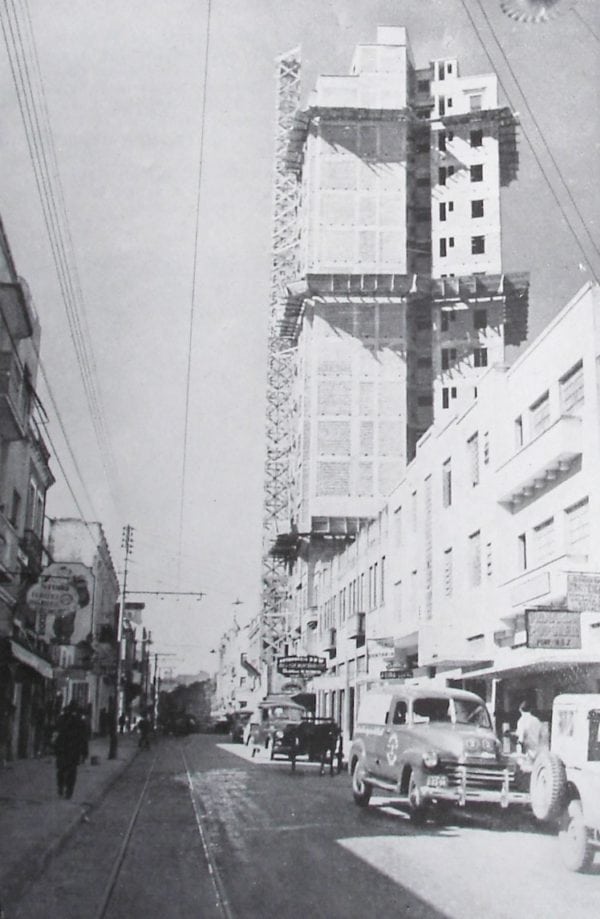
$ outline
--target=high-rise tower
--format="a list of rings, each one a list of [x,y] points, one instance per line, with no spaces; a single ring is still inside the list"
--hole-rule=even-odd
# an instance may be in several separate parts
[[[290,285],[280,332],[297,348],[296,372],[291,403],[291,531],[277,540],[274,553],[303,562],[295,569],[293,594],[305,598],[297,605],[306,609],[316,605],[311,583],[311,560],[354,536],[360,521],[375,514],[413,456],[418,438],[436,418],[475,394],[477,380],[488,364],[504,359],[504,343],[522,341],[526,331],[527,277],[502,274],[499,188],[516,177],[517,161],[514,114],[498,104],[495,75],[460,76],[457,60],[444,59],[416,69],[404,27],[378,27],[376,43],[357,46],[349,76],[320,76],[308,108],[289,135],[289,161],[300,187],[301,264],[298,276]]]

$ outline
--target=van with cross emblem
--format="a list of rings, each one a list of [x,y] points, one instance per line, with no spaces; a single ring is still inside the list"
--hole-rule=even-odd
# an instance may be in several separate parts
[[[357,806],[367,806],[374,790],[405,799],[412,820],[419,822],[453,804],[463,807],[471,802],[490,803],[505,807],[512,803],[526,803],[528,797],[515,789],[515,765],[502,751],[485,704],[477,695],[461,690],[403,686],[393,690],[373,690],[365,694],[359,708],[349,759],[353,796]]]

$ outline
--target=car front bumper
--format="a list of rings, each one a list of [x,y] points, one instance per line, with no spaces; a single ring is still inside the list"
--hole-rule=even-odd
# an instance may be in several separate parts
[[[453,775],[450,780],[442,774],[433,774],[425,777],[425,781],[420,785],[419,789],[423,800],[449,802],[463,807],[468,803],[487,803],[498,804],[503,808],[516,804],[525,804],[529,802],[529,794],[514,789],[514,778],[508,770],[494,777],[493,787],[482,787],[469,781],[468,770],[460,766],[457,775]]]

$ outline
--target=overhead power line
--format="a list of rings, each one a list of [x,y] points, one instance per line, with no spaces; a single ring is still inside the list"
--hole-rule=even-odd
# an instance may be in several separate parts
[[[600,256],[600,250],[588,227],[584,217],[563,175],[561,168],[554,155],[550,146],[547,141],[541,126],[529,102],[525,91],[507,55],[498,38],[493,25],[481,1],[476,1],[486,21],[493,38],[523,100],[526,109],[542,141],[544,147],[555,169],[573,207],[582,224],[588,239],[598,256]]]
[[[83,297],[74,258],[74,250],[56,154],[54,140],[31,20],[26,0],[20,3],[20,15],[14,0],[10,0],[0,8],[0,20],[14,86],[47,234],[69,325],[70,333],[87,403],[99,450],[99,456],[116,506],[117,502],[114,486],[116,479],[116,464],[114,460],[97,380],[97,370],[86,320]]]
[[[597,42],[600,42],[600,35],[598,35],[587,21],[577,9],[572,9],[575,15],[583,24]]]
[[[551,180],[524,125],[521,122],[521,130],[544,179],[568,227],[594,278],[598,283],[598,275],[590,263],[590,259],[576,229],[573,224],[563,204],[558,195],[554,184]],[[496,64],[468,7],[466,0],[460,0],[463,9],[495,73],[496,71]],[[517,109],[505,84],[498,75],[498,81],[505,95],[510,106],[515,110]]]
[[[204,146],[210,39],[212,0],[208,0],[205,31],[203,81],[200,109],[200,127],[195,220],[194,244],[192,270],[187,359],[185,390],[185,398],[180,497],[177,574],[177,583],[179,583],[181,570],[180,556],[183,540],[189,426],[190,408],[191,373],[192,366],[194,322],[195,317],[199,234],[201,197],[203,185]]]

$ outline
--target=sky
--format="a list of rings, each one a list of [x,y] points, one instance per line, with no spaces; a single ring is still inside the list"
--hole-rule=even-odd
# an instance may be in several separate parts
[[[28,281],[42,325],[42,357],[68,438],[93,503],[90,508],[41,381],[38,388],[49,415],[48,431],[85,515],[104,524],[117,572],[122,573],[121,528],[127,523],[136,528],[128,578],[131,599],[146,600],[145,623],[151,628],[162,667],[186,673],[215,669],[218,639],[236,617],[242,625],[260,610],[267,327],[268,321],[276,55],[298,45],[302,47],[304,98],[319,73],[347,73],[355,43],[374,41],[377,24],[407,25],[418,67],[435,57],[458,56],[462,74],[491,71],[492,65],[464,10],[468,8],[504,86],[500,96],[516,110],[554,191],[554,196],[521,132],[519,179],[502,193],[504,270],[530,270],[530,338],[536,335],[586,280],[599,276],[599,117],[598,108],[600,12],[594,0],[579,0],[576,8],[552,23],[528,27],[501,14],[498,0],[291,0],[212,0],[206,86],[204,82],[208,0],[8,0],[2,10],[30,11],[53,134],[99,386],[117,473],[109,489],[89,415],[31,166],[4,43],[0,40],[0,210],[19,273]],[[178,557],[187,368],[195,243],[203,93],[206,101],[202,153],[182,547]],[[50,461],[58,480],[48,495],[47,513],[52,517],[79,515],[56,459]],[[203,599],[133,596],[136,590],[202,591]],[[484,10],[500,44],[495,44]]]

